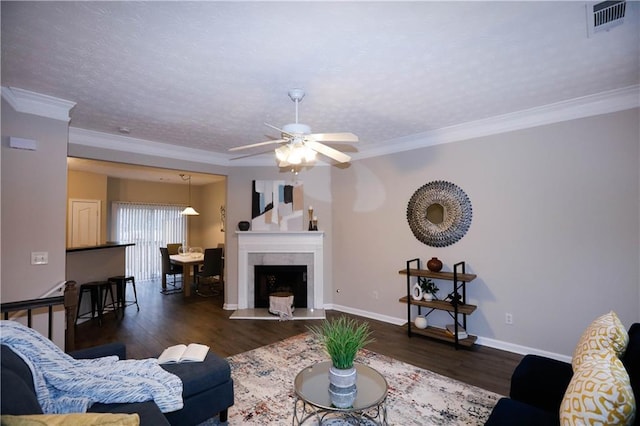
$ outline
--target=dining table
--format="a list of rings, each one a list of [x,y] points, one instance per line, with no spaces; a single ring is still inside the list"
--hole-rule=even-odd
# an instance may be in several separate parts
[[[194,279],[197,268],[204,263],[204,255],[201,253],[191,253],[186,255],[178,254],[169,256],[172,264],[181,265],[183,268],[183,294],[186,298],[191,295],[191,288],[194,283]]]

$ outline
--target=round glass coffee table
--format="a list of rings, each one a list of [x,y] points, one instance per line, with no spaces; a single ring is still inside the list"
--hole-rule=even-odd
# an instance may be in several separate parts
[[[315,419],[318,425],[348,424],[367,425],[387,425],[386,410],[387,382],[381,374],[371,367],[359,363],[354,364],[357,371],[357,394],[353,406],[345,409],[337,408],[331,404],[329,393],[329,383],[328,374],[332,362],[328,361],[309,366],[298,373],[294,382],[295,396],[293,425],[300,425],[311,419]]]

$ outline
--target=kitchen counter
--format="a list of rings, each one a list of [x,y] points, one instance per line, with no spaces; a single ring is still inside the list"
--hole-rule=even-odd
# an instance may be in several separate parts
[[[106,249],[123,247],[132,246],[136,244],[134,243],[112,242],[107,242],[107,243],[94,246],[73,247],[65,249],[67,253],[92,250]]]

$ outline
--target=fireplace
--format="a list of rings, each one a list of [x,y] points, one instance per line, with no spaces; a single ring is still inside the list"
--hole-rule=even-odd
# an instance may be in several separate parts
[[[323,242],[324,236],[322,231],[304,232],[237,231],[238,241],[238,309],[253,309],[255,297],[255,266],[276,266],[280,265],[295,266],[306,266],[307,276],[306,297],[294,297],[294,303],[305,302],[308,309],[324,309],[323,297],[324,289],[323,268]]]
[[[294,306],[297,308],[307,308],[307,269],[306,265],[255,265],[254,268],[254,308],[269,308],[269,296],[274,293],[291,293],[294,297]]]

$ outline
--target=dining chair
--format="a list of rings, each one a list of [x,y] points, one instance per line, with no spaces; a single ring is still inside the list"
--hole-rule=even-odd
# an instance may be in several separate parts
[[[173,278],[173,282],[171,285],[175,288],[166,292],[176,292],[182,289],[182,287],[177,287],[176,280],[176,275],[182,275],[184,278],[183,271],[183,265],[176,265],[171,263],[169,251],[167,247],[160,247],[160,249],[162,260],[162,276],[165,277],[170,274]]]
[[[168,254],[171,255],[175,255],[179,254],[179,248],[183,245],[180,243],[168,243],[167,246]]]
[[[205,249],[202,269],[195,274],[196,290],[196,294],[205,297],[209,297],[221,294],[221,289],[216,288],[216,284],[221,287],[223,282],[222,275],[222,262],[223,248],[209,248]],[[207,285],[208,289],[204,287],[203,283]]]

